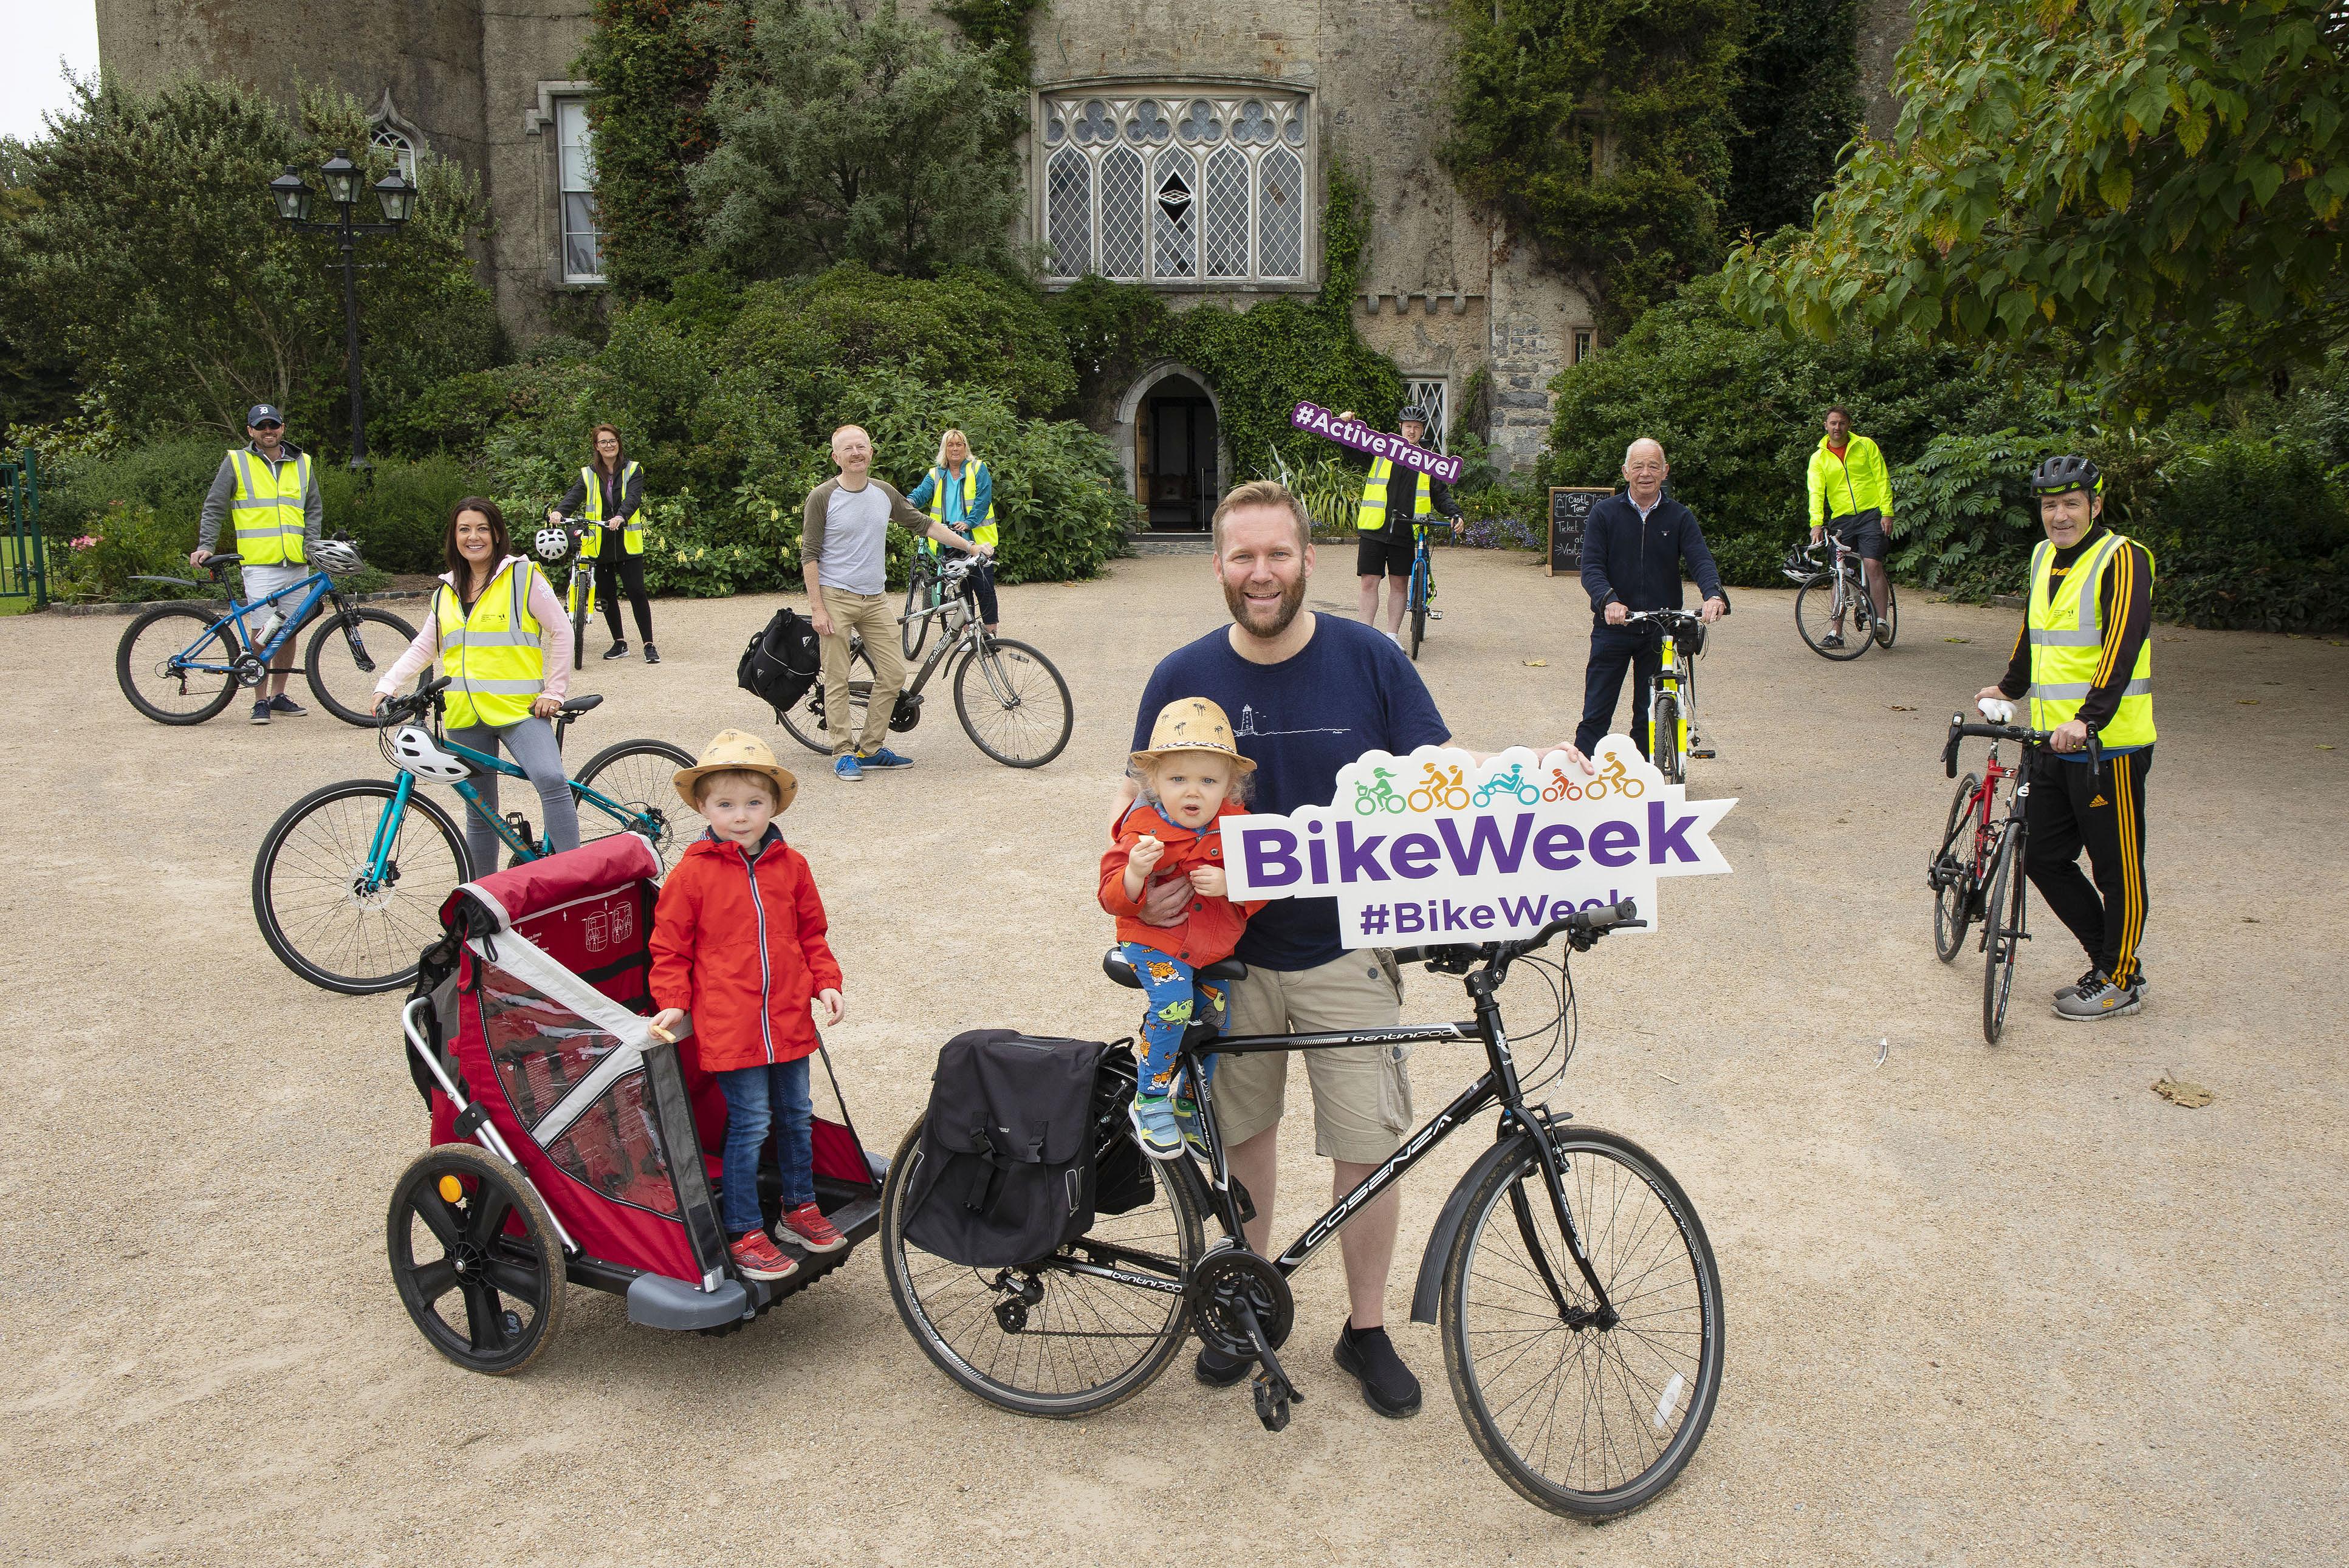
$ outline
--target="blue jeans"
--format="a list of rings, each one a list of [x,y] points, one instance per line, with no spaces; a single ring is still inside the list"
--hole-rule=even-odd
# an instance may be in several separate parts
[[[1169,1093],[1182,1037],[1194,1022],[1212,1022],[1222,1033],[1227,1005],[1225,986],[1197,981],[1192,965],[1141,944],[1129,942],[1120,944],[1124,956],[1132,963],[1148,1000],[1142,1030],[1145,1050],[1140,1068],[1137,1094],[1162,1098]],[[1203,1062],[1203,1074],[1211,1078],[1217,1060],[1210,1056]]]
[[[812,1132],[812,1112],[808,1058],[715,1073],[730,1109],[721,1165],[721,1220],[730,1237],[739,1237],[763,1226],[756,1180],[760,1153],[779,1119],[781,1126],[777,1142],[784,1210],[813,1201]]]

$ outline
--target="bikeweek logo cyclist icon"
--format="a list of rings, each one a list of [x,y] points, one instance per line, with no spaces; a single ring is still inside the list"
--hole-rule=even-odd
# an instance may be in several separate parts
[[[1534,751],[1516,747],[1482,762],[1462,750],[1427,746],[1401,759],[1382,751],[1369,752],[1340,770],[1334,805],[1226,819],[1226,872],[1233,898],[1336,897],[1343,943],[1350,947],[1485,941],[1530,934],[1566,913],[1633,898],[1653,922],[1657,882],[1666,877],[1727,873],[1732,868],[1710,835],[1734,800],[1691,800],[1619,735],[1600,741],[1591,775],[1554,764],[1544,771]]]

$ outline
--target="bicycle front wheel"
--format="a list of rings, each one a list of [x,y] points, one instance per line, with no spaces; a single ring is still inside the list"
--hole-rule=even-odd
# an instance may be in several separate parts
[[[235,632],[228,624],[216,624],[221,610],[191,604],[166,605],[146,612],[132,621],[118,644],[117,670],[120,689],[137,710],[156,722],[176,727],[200,724],[218,715],[230,704],[239,686],[232,669],[242,651]],[[191,663],[212,667],[190,668]]]
[[[928,562],[918,555],[910,573],[901,628],[901,645],[905,657],[910,663],[917,659],[934,617],[926,613],[937,603],[934,578]]]
[[[782,713],[783,727],[800,744],[820,755],[830,756],[833,748],[826,732],[825,686],[821,676],[799,701]],[[849,663],[851,711],[844,734],[851,742],[860,734],[869,702],[874,672],[867,652],[860,645],[854,650]]]
[[[697,759],[678,746],[640,738],[616,744],[596,754],[574,779],[582,844],[625,831],[641,832],[651,841],[666,876],[698,833],[698,820],[678,797],[673,780],[677,769],[693,767]],[[622,810],[618,815],[580,793],[590,789]]]
[[[1068,686],[1048,658],[1029,644],[982,634],[975,651],[964,655],[955,674],[954,693],[957,714],[968,735],[985,755],[1010,768],[1033,769],[1050,762],[1066,747],[1072,729],[1073,709]]]
[[[1580,1126],[1547,1133],[1562,1173],[1566,1206],[1610,1308],[1601,1314],[1562,1236],[1537,1148],[1522,1134],[1474,1190],[1446,1263],[1439,1317],[1454,1395],[1478,1449],[1511,1490],[1548,1511],[1598,1521],[1643,1507],[1675,1480],[1698,1447],[1714,1408],[1723,1367],[1720,1274],[1706,1235],[1685,1193],[1653,1158],[1626,1138]]]
[[[397,786],[378,780],[353,780],[324,787],[296,800],[268,830],[257,853],[251,888],[254,913],[266,944],[290,970],[316,985],[349,995],[393,990],[415,978],[420,951],[440,936],[439,906],[470,875],[463,837],[441,804],[412,789],[391,838],[381,878],[371,872],[370,855]]]
[[[574,668],[577,668],[585,662],[585,634],[590,621],[594,605],[594,584],[593,569],[583,558],[574,567],[568,588],[568,609],[574,645]]]
[[[1973,844],[1959,842],[1961,835],[1971,841],[1973,820],[1971,806],[1980,779],[1971,772],[1961,780],[1951,804],[1943,839],[1931,869],[1935,879],[1934,935],[1937,956],[1945,964],[1952,962],[1961,947],[1974,914],[1973,898],[1979,883]]]
[[[1680,747],[1680,717],[1677,698],[1668,695],[1660,695],[1653,700],[1650,739],[1651,760],[1667,783],[1683,783],[1685,775],[1684,764]]]
[[[1411,583],[1410,603],[1411,636],[1409,652],[1413,661],[1417,661],[1423,640],[1428,613],[1431,575],[1423,558],[1415,568]]]
[[[1812,578],[1798,593],[1794,610],[1798,632],[1808,647],[1822,656],[1840,663],[1855,659],[1866,652],[1871,642],[1869,634],[1853,623],[1842,634],[1836,630],[1836,619],[1839,607],[1847,623],[1856,622],[1852,604],[1847,602],[1839,606],[1837,602],[1837,579],[1830,574]],[[1830,636],[1839,637],[1841,645],[1829,645]]]
[[[2021,945],[2024,939],[2028,883],[2022,864],[2027,833],[2023,822],[2011,822],[2002,832],[1983,909],[1985,964],[1982,1019],[1985,1042],[1995,1046],[2001,1038]]]
[[[884,1274],[900,1317],[929,1359],[959,1386],[988,1403],[1025,1415],[1069,1419],[1103,1410],[1138,1394],[1158,1377],[1185,1345],[1188,1318],[1184,1293],[1102,1277],[1109,1270],[1180,1288],[1205,1250],[1195,1171],[1187,1161],[1157,1166],[1152,1202],[1121,1215],[1101,1215],[1090,1232],[1036,1264],[974,1269],[919,1251],[905,1235],[907,1197],[921,1169],[919,1123],[902,1141],[884,1184],[880,1236]]]
[[[370,728],[381,727],[374,712],[376,682],[414,639],[415,628],[396,614],[370,607],[357,607],[324,622],[312,637],[306,654],[305,671],[310,688],[323,707],[346,723]]]
[[[1892,583],[1888,573],[1886,583],[1887,596],[1876,617],[1874,627],[1874,637],[1878,645],[1888,649],[1892,647],[1897,637],[1898,612],[1897,585]]]

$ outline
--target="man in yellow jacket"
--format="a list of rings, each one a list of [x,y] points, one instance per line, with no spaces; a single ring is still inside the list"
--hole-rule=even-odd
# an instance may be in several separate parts
[[[1888,470],[1878,445],[1870,438],[1852,433],[1850,414],[1840,404],[1826,412],[1824,437],[1809,459],[1807,477],[1808,513],[1812,543],[1821,542],[1829,526],[1861,556],[1868,589],[1875,606],[1889,603],[1889,582],[1885,563],[1893,506]],[[1839,614],[1825,644],[1829,647],[1842,646],[1842,621]],[[1891,630],[1880,617],[1870,617],[1882,642]]]
[[[2138,950],[2146,911],[2143,789],[2157,738],[2152,709],[2149,635],[2154,562],[2145,546],[2115,533],[2102,521],[2101,475],[2087,458],[2057,455],[2044,461],[2031,477],[2046,537],[2033,554],[2025,619],[2004,677],[1977,694],[1977,701],[2029,699],[2028,727],[2051,733],[2052,761],[2033,761],[2026,811],[2025,872],[2046,903],[2080,942],[2091,962],[2086,973],[2054,995],[2056,1015],[2071,1021],[2095,1021],[2140,1010],[2147,985]],[[2092,768],[2085,750],[2091,731],[2098,736],[2102,762]],[[2094,886],[2076,863],[2084,847],[2094,872]]]

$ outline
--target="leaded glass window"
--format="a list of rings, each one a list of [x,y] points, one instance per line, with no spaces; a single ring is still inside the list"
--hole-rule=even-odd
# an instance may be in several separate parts
[[[599,230],[595,194],[595,168],[591,132],[583,99],[565,98],[556,102],[562,276],[565,283],[603,283]]]
[[[1040,184],[1043,192],[1041,224],[1052,276],[1068,280],[1092,273],[1120,280],[1247,282],[1304,280],[1309,240],[1306,99],[1278,93],[1227,98],[1145,91],[1133,96],[1096,97],[1081,93],[1048,98],[1041,107]]]

